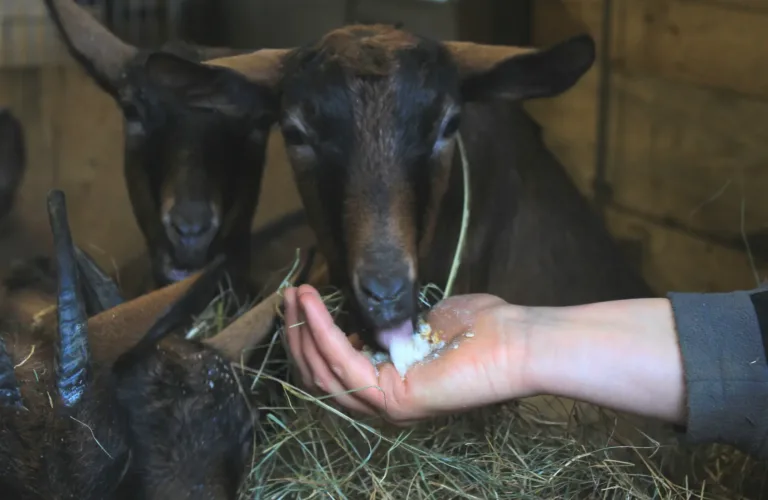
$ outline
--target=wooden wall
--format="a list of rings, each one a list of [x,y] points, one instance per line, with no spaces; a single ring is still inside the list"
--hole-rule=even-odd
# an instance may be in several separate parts
[[[712,291],[750,288],[768,276],[768,119],[768,3],[761,0],[613,0],[610,30],[611,61],[606,179],[614,191],[605,216],[616,236],[642,242],[642,269],[658,290]],[[583,191],[592,195],[592,181],[595,174],[600,64],[596,65],[575,87],[558,98],[529,102],[528,108],[544,128],[546,139]],[[594,35],[599,47],[604,34],[601,25],[603,0],[534,0],[532,37],[535,45],[546,45],[585,31]],[[756,270],[745,250],[745,237],[750,243]]]

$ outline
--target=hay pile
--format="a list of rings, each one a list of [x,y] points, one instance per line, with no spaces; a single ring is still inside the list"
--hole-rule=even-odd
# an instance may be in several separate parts
[[[557,421],[543,417],[539,409],[527,403],[513,403],[481,409],[467,414],[430,421],[410,429],[394,428],[377,421],[355,420],[330,404],[329,399],[312,397],[291,381],[286,381],[287,364],[278,329],[270,340],[267,359],[255,368],[239,367],[244,387],[254,393],[261,407],[261,423],[252,468],[241,498],[254,499],[310,498],[356,499],[567,499],[576,498],[639,499],[760,498],[755,492],[766,475],[765,466],[724,447],[707,447],[689,453],[662,446],[649,438],[629,443],[618,434],[615,415],[585,425],[577,411]],[[249,307],[235,303],[232,293],[224,292],[197,321],[193,335],[212,335],[234,318],[223,318],[227,311],[236,311],[234,317]],[[329,309],[339,309],[339,295],[335,295]],[[758,479],[755,485],[744,479],[749,474]],[[749,496],[739,492],[754,489]]]

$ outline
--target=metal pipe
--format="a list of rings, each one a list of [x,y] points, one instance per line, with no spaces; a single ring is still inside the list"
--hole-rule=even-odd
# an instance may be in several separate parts
[[[594,203],[599,215],[604,218],[605,208],[611,198],[611,186],[606,180],[609,135],[611,75],[612,15],[612,0],[603,0],[602,5],[600,56],[598,95],[598,112],[596,136],[595,169],[595,174],[593,179]]]

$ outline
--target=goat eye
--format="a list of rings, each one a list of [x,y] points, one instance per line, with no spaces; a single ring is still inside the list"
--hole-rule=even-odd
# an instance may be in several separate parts
[[[287,127],[283,129],[282,133],[284,141],[287,146],[301,146],[307,144],[307,141],[305,136],[298,128],[294,127]]]
[[[449,119],[444,128],[442,134],[442,139],[449,139],[458,132],[460,125],[460,117],[457,113]]]

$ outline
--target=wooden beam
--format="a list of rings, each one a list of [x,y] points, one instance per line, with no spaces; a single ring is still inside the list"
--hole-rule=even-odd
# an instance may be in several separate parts
[[[532,14],[531,0],[459,0],[457,8],[457,19],[459,38],[465,41],[471,41],[479,43],[515,45],[527,45],[530,41],[530,31]]]

